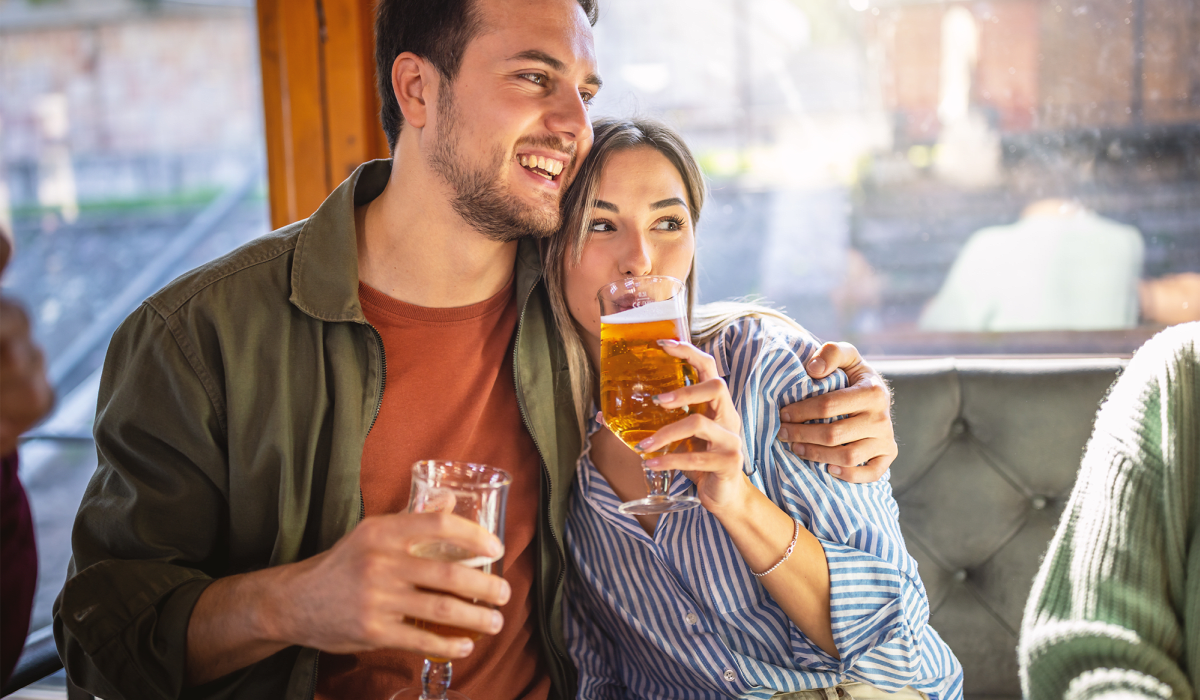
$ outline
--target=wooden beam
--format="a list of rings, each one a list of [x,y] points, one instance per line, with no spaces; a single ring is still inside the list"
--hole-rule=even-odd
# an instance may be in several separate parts
[[[378,120],[378,102],[375,91],[372,30],[373,0],[258,0],[258,12],[271,219],[274,229],[310,215],[331,191],[363,161],[389,155]]]

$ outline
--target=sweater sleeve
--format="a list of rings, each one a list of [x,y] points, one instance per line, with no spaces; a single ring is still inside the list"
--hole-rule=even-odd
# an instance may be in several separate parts
[[[1194,579],[1200,570],[1200,532],[1200,435],[1200,370],[1196,354],[1200,323],[1166,330],[1137,353],[1101,408],[1070,501],[1037,576],[1025,613],[1020,646],[1022,684],[1026,698],[1195,698],[1195,691],[1185,673],[1188,623],[1194,640],[1197,611],[1185,612],[1185,601],[1194,608],[1200,583]]]
[[[20,656],[28,631],[36,589],[37,571],[37,555],[32,517],[25,491],[18,477],[18,453],[0,457],[0,551],[4,554],[0,565],[0,667],[0,683],[6,683]]]

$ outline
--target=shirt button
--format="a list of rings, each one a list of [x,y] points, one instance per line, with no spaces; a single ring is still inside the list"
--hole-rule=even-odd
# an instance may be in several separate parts
[[[689,612],[685,617],[686,624],[693,626],[697,624],[699,620],[698,616],[694,613]]]
[[[737,676],[734,670],[730,669],[726,669],[723,674],[724,679],[727,681],[732,682],[736,680]]]

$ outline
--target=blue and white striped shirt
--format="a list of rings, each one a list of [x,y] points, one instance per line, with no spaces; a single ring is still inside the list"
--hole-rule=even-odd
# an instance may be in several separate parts
[[[928,599],[915,562],[905,549],[888,478],[871,484],[849,484],[827,474],[826,467],[799,459],[776,440],[781,406],[846,386],[842,372],[814,381],[803,372],[803,364],[818,347],[811,337],[773,319],[743,318],[700,349],[714,356],[741,416],[748,459],[744,468],[753,484],[814,534],[824,547],[830,571],[832,632],[842,659],[835,659],[807,639],[755,578],[718,520],[702,508],[661,516],[652,537],[635,520],[616,511],[621,502],[590,459],[590,440],[580,459],[568,514],[567,539],[573,562],[567,583],[565,629],[570,653],[580,672],[580,699],[626,698],[768,698],[777,692],[832,687],[841,682],[862,681],[893,692],[909,685],[938,700],[962,697],[962,666],[928,623]],[[673,494],[696,492],[690,480],[676,472],[669,491]],[[592,419],[588,436],[600,428]]]

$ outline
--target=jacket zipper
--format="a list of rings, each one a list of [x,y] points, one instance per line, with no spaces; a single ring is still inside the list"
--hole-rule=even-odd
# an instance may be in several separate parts
[[[381,361],[381,376],[378,394],[373,416],[367,431],[368,435],[376,422],[381,408],[383,393],[386,387],[386,379],[387,371],[386,354],[381,336],[377,329],[370,323],[365,323],[372,332],[379,350]],[[320,651],[317,650],[314,661],[310,694],[310,700],[314,698],[318,677]],[[358,522],[362,521],[365,517],[365,503],[360,485],[358,492],[360,504]]]
[[[549,467],[540,444],[529,420],[522,393],[517,356],[523,326],[526,307],[536,285],[536,282],[527,293],[521,310],[513,352],[513,362],[514,384],[517,389],[518,406],[526,429],[538,451],[547,485],[547,503],[553,503],[553,483],[549,474]],[[562,655],[553,643],[553,636],[548,625],[549,610],[545,612],[541,621],[548,644],[560,662],[559,666],[560,674],[562,670]],[[547,507],[546,516],[548,529],[556,548],[556,555],[563,546],[554,531],[549,510]],[[558,577],[554,589],[561,589],[565,575],[565,563],[560,556]]]

